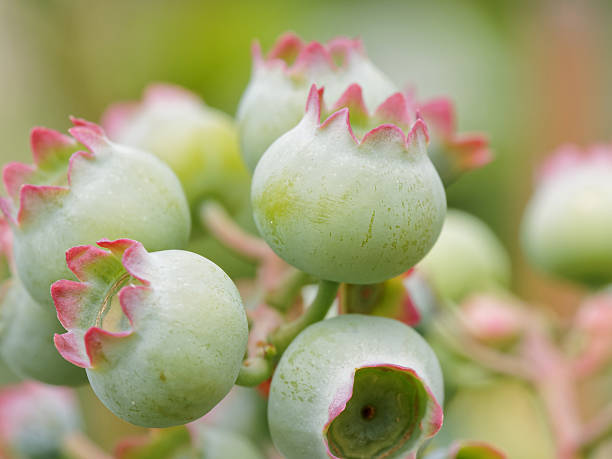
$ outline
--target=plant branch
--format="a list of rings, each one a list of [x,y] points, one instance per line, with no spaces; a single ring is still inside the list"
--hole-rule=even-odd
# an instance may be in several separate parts
[[[339,286],[336,282],[321,280],[315,299],[302,315],[293,321],[283,324],[268,336],[267,343],[263,345],[264,355],[246,359],[241,368],[236,384],[248,386],[256,386],[271,377],[274,367],[284,352],[294,339],[308,326],[324,319],[335,299]]]
[[[270,247],[261,239],[248,233],[238,226],[221,205],[214,201],[210,200],[204,202],[200,208],[200,218],[203,226],[207,229],[222,243],[236,252],[248,258],[258,261],[264,261],[274,254]]]

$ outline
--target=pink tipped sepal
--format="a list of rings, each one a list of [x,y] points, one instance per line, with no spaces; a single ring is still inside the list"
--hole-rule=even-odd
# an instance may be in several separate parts
[[[116,349],[126,343],[137,330],[139,314],[150,292],[149,281],[144,278],[149,271],[148,254],[140,242],[127,239],[112,240],[100,240],[96,246],[78,246],[68,250],[66,255],[68,267],[80,281],[62,280],[55,282],[50,289],[60,322],[69,332],[55,336],[55,343],[61,355],[68,361],[85,368],[92,368],[112,361],[116,354]],[[117,294],[122,311],[129,323],[129,329],[111,332],[103,327],[103,312],[110,304],[110,295],[113,291]],[[133,281],[144,285],[134,285]]]

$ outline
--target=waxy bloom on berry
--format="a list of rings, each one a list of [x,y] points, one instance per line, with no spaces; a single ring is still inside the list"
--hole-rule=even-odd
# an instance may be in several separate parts
[[[180,180],[190,205],[197,205],[203,198],[213,196],[233,212],[245,202],[244,195],[248,193],[249,177],[239,152],[237,131],[233,121],[228,115],[208,106],[196,95],[183,88],[168,84],[153,84],[146,88],[142,102],[117,103],[108,108],[102,119],[102,126],[113,141],[153,153],[170,166]]]
[[[427,133],[423,121],[413,117],[401,92],[391,96],[372,114],[368,114],[359,85],[350,85],[334,105],[335,112],[324,121],[320,122],[323,90],[313,85],[307,103],[306,112],[301,122],[271,145],[260,161],[254,174],[251,194],[256,224],[265,240],[280,257],[297,268],[321,279],[358,284],[376,283],[401,274],[416,264],[431,249],[441,230],[446,208],[446,199],[442,183],[426,152]]]
[[[69,131],[72,137],[44,128],[33,128],[31,142],[35,166],[12,162],[3,169],[3,179],[9,197],[0,201],[2,210],[14,230],[13,246],[16,268],[22,282],[34,300],[42,304],[52,304],[48,289],[55,280],[72,276],[65,263],[65,252],[71,247],[92,242],[105,237],[113,238],[128,237],[139,239],[150,251],[181,247],[187,243],[190,227],[190,214],[185,197],[177,178],[165,164],[150,154],[110,142],[99,126],[79,119],[72,119],[74,126]]]
[[[507,287],[510,281],[511,271],[509,255],[497,237],[486,224],[474,216],[459,210],[449,209],[440,236],[431,250],[418,265],[418,271],[423,274],[442,298],[458,302],[470,294],[490,290],[494,290]]]
[[[38,383],[26,382],[22,384],[0,388],[0,458],[49,458],[62,457],[63,450],[62,446],[66,437],[78,431],[81,425],[81,420],[76,397],[70,389],[48,386]]]
[[[237,116],[238,120],[242,153],[248,167],[253,170],[266,149],[280,136],[298,124],[302,117],[304,104],[312,83],[325,87],[325,101],[330,104],[337,100],[349,85],[355,83],[363,87],[363,97],[368,107],[376,107],[398,89],[367,57],[360,40],[338,37],[325,44],[315,42],[305,43],[293,33],[287,33],[280,38],[265,58],[258,43],[253,46],[253,67],[251,80],[241,100]]]
[[[187,423],[201,417],[219,402],[231,389],[236,379],[246,350],[248,330],[246,316],[239,293],[231,280],[221,269],[205,258],[187,251],[171,250],[149,253],[139,242],[123,239],[114,241],[100,240],[97,246],[80,246],[70,249],[66,255],[68,266],[80,281],[61,280],[53,284],[51,291],[60,321],[69,332],[55,337],[56,346],[64,358],[86,369],[91,386],[103,403],[118,416],[134,424],[151,427],[163,427]]]
[[[34,379],[49,384],[74,386],[83,384],[87,382],[85,371],[64,360],[57,351],[54,345],[53,338],[55,333],[61,333],[63,329],[58,321],[55,311],[34,301],[16,277],[7,281],[2,287],[3,293],[0,305],[0,356],[15,373],[26,379]]]
[[[612,145],[596,145],[583,149],[567,144],[558,150],[543,164],[535,192],[526,209],[522,224],[522,240],[525,251],[531,261],[540,268],[554,275],[593,285],[604,285],[612,281]]]
[[[275,445],[288,459],[303,459],[358,457],[378,458],[387,457],[415,457],[417,450],[427,438],[434,436],[442,425],[443,380],[439,364],[433,351],[419,334],[409,327],[397,321],[385,318],[348,314],[317,323],[309,327],[294,340],[284,354],[275,372],[271,385],[268,414],[272,437]]]

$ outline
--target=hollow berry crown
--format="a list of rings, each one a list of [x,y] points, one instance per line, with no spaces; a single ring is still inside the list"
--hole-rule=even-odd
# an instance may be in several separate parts
[[[379,282],[398,275],[415,265],[432,247],[442,227],[446,206],[445,192],[439,177],[427,155],[425,146],[427,135],[425,124],[419,119],[414,120],[402,93],[391,95],[371,116],[367,113],[359,85],[351,85],[334,106],[340,108],[321,124],[322,90],[313,85],[308,98],[304,117],[296,127],[277,140],[266,152],[258,164],[253,177],[251,196],[255,221],[262,236],[277,254],[290,264],[318,278],[358,284]],[[367,132],[358,140],[352,127],[361,130],[388,120],[394,120],[397,124],[382,124]],[[399,126],[406,127],[413,123],[410,132],[406,135]]]

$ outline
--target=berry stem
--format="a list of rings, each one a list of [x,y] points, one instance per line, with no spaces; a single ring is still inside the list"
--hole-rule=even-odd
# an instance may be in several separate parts
[[[262,345],[262,349],[269,349],[264,355],[246,359],[242,366],[236,384],[250,387],[258,385],[271,377],[274,367],[291,342],[308,326],[324,319],[336,297],[339,286],[337,282],[321,280],[315,299],[302,315],[293,321],[282,325],[268,336],[267,345]]]
[[[248,233],[238,226],[232,218],[220,204],[212,200],[208,200],[203,203],[200,208],[200,218],[203,226],[207,229],[221,242],[229,248],[246,257],[260,262],[269,259],[274,254],[271,248],[261,239]]]
[[[339,283],[331,281],[321,280],[319,286],[316,297],[310,307],[306,309],[305,313],[294,321],[282,325],[274,332],[269,336],[269,343],[275,347],[276,351],[276,359],[279,359],[282,354],[300,332],[310,325],[324,319],[336,297],[339,286]]]
[[[284,280],[284,281],[278,288],[273,290],[266,295],[265,303],[281,312],[286,312],[292,307],[297,296],[303,287],[309,284],[313,283],[313,279],[310,275],[298,270],[290,271]]]

